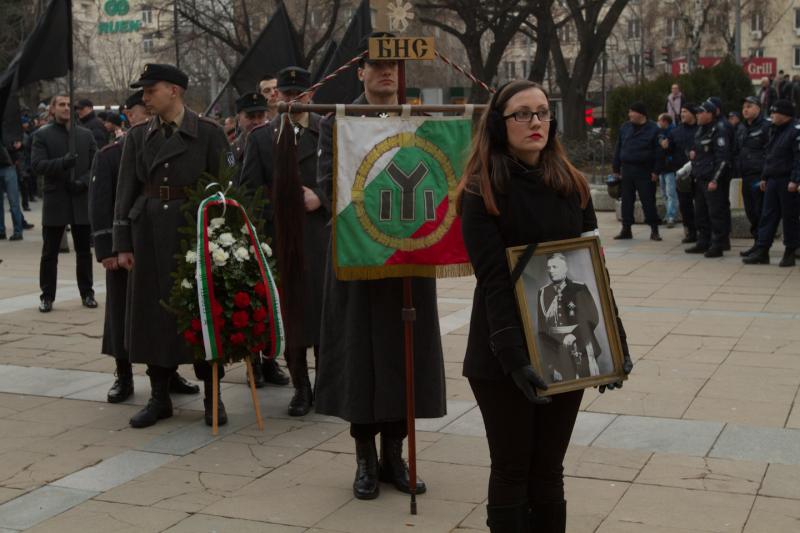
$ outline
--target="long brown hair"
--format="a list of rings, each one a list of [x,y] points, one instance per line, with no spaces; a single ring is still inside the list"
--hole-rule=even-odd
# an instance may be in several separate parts
[[[502,115],[507,104],[511,97],[520,92],[534,88],[539,90],[549,99],[546,90],[539,84],[526,80],[517,80],[504,85],[493,97],[481,117],[473,139],[468,160],[459,185],[457,203],[459,214],[461,207],[461,198],[467,188],[474,192],[479,192],[489,213],[496,216],[499,212],[495,198],[495,191],[503,192],[509,177],[508,163],[509,159],[508,146],[498,146],[497,133],[493,133],[491,121],[495,121],[494,127],[506,128],[504,120],[501,125],[496,124],[498,114]],[[548,141],[540,155],[540,165],[544,184],[566,197],[578,193],[581,207],[586,207],[590,197],[590,190],[587,180],[568,159],[565,151],[555,134],[549,136]]]

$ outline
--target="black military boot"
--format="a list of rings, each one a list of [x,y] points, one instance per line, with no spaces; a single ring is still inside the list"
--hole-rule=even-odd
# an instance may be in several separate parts
[[[274,359],[272,360],[264,360],[261,366],[264,380],[268,383],[279,385],[289,385],[290,379],[282,370]]]
[[[769,255],[769,250],[764,248],[754,247],[753,251],[746,257],[741,260],[745,264],[753,265],[754,264],[769,264],[770,260]]]
[[[722,243],[721,242],[721,247],[723,251],[730,251],[731,249],[731,242],[729,237],[725,239],[724,239]]]
[[[685,235],[686,236],[682,239],[681,243],[685,244],[689,244],[697,242],[697,232],[694,230],[689,230],[687,227]]]
[[[262,363],[259,356],[255,356],[252,362],[253,378],[255,388],[259,389],[265,387],[266,383],[263,372]]]
[[[151,396],[147,405],[130,419],[130,426],[136,428],[142,428],[152,426],[159,420],[168,418],[173,415],[173,409],[171,400],[169,394],[169,375],[163,376],[159,374],[154,375],[148,370],[151,386]]]
[[[116,359],[116,369],[115,373],[116,379],[107,394],[107,399],[108,403],[119,403],[124,401],[134,394],[134,387],[132,369],[132,365],[128,360]]]
[[[374,437],[367,440],[356,440],[356,451],[357,469],[355,478],[353,484],[353,494],[357,499],[368,500],[374,499],[379,495],[378,466],[377,450],[376,449]]]
[[[566,501],[542,504],[536,504],[531,508],[530,533],[564,533],[566,529]]]
[[[381,435],[380,480],[394,485],[397,490],[406,493],[410,493],[409,484],[409,473],[408,466],[402,457],[403,443],[402,439],[391,438]],[[421,494],[425,493],[427,489],[425,483],[417,477],[416,484],[416,494]]]
[[[200,390],[199,386],[190,382],[180,375],[176,370],[171,377],[170,382],[170,392],[176,394],[184,394],[188,395],[193,394],[198,394]]]
[[[310,411],[313,403],[313,391],[310,382],[306,374],[304,381],[296,388],[292,399],[290,402],[288,409],[288,414],[291,416],[304,416]]]
[[[795,248],[791,248],[787,247],[781,260],[779,264],[780,267],[792,267],[796,265],[795,256]]]
[[[486,523],[489,528],[491,533],[526,533],[529,531],[540,531],[537,529],[532,529],[530,511],[527,503],[522,504],[505,506],[495,506],[487,505],[487,519]]]
[[[724,246],[720,245],[713,245],[704,253],[704,257],[709,258],[714,258],[723,257]]]
[[[650,240],[655,241],[662,241],[662,237],[660,236],[659,229],[657,225],[655,225],[651,227],[651,233]]]
[[[709,250],[709,246],[706,244],[696,243],[695,245],[689,248],[685,249],[685,253],[690,254],[703,254]]]
[[[212,386],[213,380],[204,381],[204,390],[205,396],[203,401],[205,413],[204,415],[206,426],[213,426],[213,388]],[[227,424],[228,419],[224,404],[223,403],[221,397],[221,391],[219,391],[218,398],[218,427]],[[219,388],[219,383],[217,385]]]
[[[619,234],[615,236],[614,237],[615,240],[623,240],[632,239],[633,237],[631,229],[629,226],[623,226]]]
[[[739,252],[740,257],[746,257],[752,254],[752,253],[758,248],[754,245],[749,248],[745,250]]]

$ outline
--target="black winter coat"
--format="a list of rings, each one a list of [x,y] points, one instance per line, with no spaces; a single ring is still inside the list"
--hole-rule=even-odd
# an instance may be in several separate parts
[[[69,133],[66,126],[53,122],[35,131],[33,136],[31,158],[32,169],[35,173],[44,177],[42,226],[89,225],[88,208],[88,188],[78,193],[69,192],[68,184],[70,177],[70,170],[64,168],[64,157],[69,151]],[[74,168],[76,179],[88,185],[90,169],[97,147],[90,131],[82,127],[76,127],[76,140],[77,160]]]
[[[765,162],[766,146],[769,139],[769,130],[771,122],[760,116],[749,125],[746,121],[741,124],[737,132],[734,154],[736,175],[746,177],[760,177]]]
[[[638,174],[643,173],[649,175],[655,171],[658,144],[657,143],[660,130],[654,121],[648,121],[642,125],[636,125],[628,121],[621,127],[617,141],[613,163],[613,171],[626,174],[626,168],[632,173]]]
[[[109,143],[109,133],[106,129],[103,122],[96,115],[93,111],[80,120],[82,126],[87,129],[90,130],[94,138],[98,148],[102,148]]]
[[[773,178],[788,178],[794,182],[800,182],[800,122],[790,121],[780,126],[773,124],[770,129],[769,140],[766,150],[766,157],[762,172],[762,180]]]
[[[591,200],[585,208],[581,208],[578,195],[563,197],[544,184],[539,171],[512,160],[509,164],[511,176],[504,192],[495,191],[495,198],[500,213],[498,217],[489,214],[478,191],[470,187],[464,193],[462,203],[462,228],[465,244],[477,279],[466,354],[462,372],[467,378],[501,379],[515,369],[531,363],[524,339],[524,331],[518,310],[505,250],[510,247],[579,237],[583,234],[597,229],[597,221]],[[618,317],[618,324],[624,352],[628,353],[625,331]]]

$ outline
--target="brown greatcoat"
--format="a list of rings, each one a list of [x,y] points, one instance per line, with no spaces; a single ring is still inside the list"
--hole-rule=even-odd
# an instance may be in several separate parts
[[[174,281],[171,275],[176,266],[175,257],[180,251],[179,229],[187,224],[180,208],[186,199],[163,199],[144,196],[144,185],[151,185],[193,188],[205,172],[216,177],[226,164],[232,166],[233,159],[226,136],[218,124],[186,108],[181,126],[168,139],[163,134],[158,117],[131,129],[125,140],[117,189],[113,239],[114,253],[133,252],[135,264],[129,277],[126,319],[126,342],[132,363],[144,363],[164,367],[193,362],[191,354],[178,332],[174,316],[160,304],[167,301]]]

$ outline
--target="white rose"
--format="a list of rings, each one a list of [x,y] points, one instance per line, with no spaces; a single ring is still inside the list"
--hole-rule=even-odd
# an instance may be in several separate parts
[[[187,263],[191,263],[193,264],[197,262],[197,255],[194,251],[190,250],[186,252],[185,260]]]
[[[230,232],[227,232],[220,235],[217,241],[221,246],[225,247],[229,247],[236,243],[236,240]]]
[[[193,287],[189,280],[185,279],[183,279],[181,283],[181,286],[186,289],[192,289]]]
[[[261,247],[263,251],[268,257],[272,257],[273,252],[271,248],[267,243],[263,243],[262,242]]]
[[[250,255],[247,249],[243,247],[238,247],[234,252],[234,257],[237,261],[242,262],[250,259]]]
[[[230,256],[229,253],[221,249],[217,249],[212,253],[212,257],[215,266],[220,267],[225,266]]]
[[[213,241],[209,241],[208,249],[212,254],[216,251],[221,249],[219,245],[215,242]]]
[[[212,229],[217,229],[221,227],[225,224],[225,219],[222,217],[218,217],[210,220],[209,225]]]
[[[240,231],[242,235],[246,236],[249,235],[249,232],[247,224],[243,225]]]

